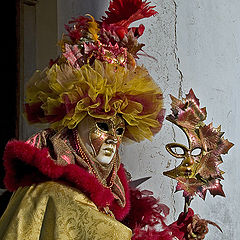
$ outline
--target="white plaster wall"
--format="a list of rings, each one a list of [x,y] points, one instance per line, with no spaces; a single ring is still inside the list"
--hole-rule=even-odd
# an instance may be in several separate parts
[[[200,213],[202,217],[208,218],[218,223],[223,228],[223,235],[212,227],[207,239],[231,239],[236,240],[240,239],[240,211],[239,207],[240,191],[239,144],[239,138],[240,128],[238,123],[240,115],[239,103],[240,77],[240,17],[239,13],[240,7],[240,2],[236,0],[197,0],[195,1],[189,0],[177,1],[177,33],[178,55],[181,61],[179,65],[184,77],[182,84],[184,90],[188,90],[191,86],[201,101],[202,106],[206,106],[208,113],[208,123],[213,121],[215,127],[221,125],[226,137],[236,145],[230,150],[229,154],[223,157],[224,163],[220,166],[226,173],[224,176],[223,187],[226,194],[226,198],[208,196],[205,202],[200,199],[194,201],[192,206]]]
[[[138,21],[146,26],[145,34],[139,40],[146,44],[144,50],[158,60],[144,57],[139,58],[139,64],[145,64],[152,76],[162,89],[165,99],[165,106],[168,115],[170,111],[170,101],[169,94],[179,97],[183,95],[193,88],[202,105],[207,107],[208,115],[207,123],[213,121],[216,128],[220,123],[227,139],[235,143],[235,147],[231,149],[229,155],[223,157],[222,169],[226,171],[225,178],[223,182],[226,198],[207,196],[206,201],[197,198],[193,201],[192,208],[203,217],[216,222],[223,230],[223,234],[211,226],[206,239],[211,240],[238,240],[240,235],[239,204],[240,195],[239,184],[240,172],[238,164],[239,146],[239,126],[238,122],[240,112],[238,104],[238,92],[240,88],[240,70],[239,65],[240,58],[239,54],[240,48],[240,19],[239,15],[240,5],[239,0],[151,0],[159,14],[153,18]],[[186,144],[185,135],[165,120],[162,131],[151,142],[147,141],[137,144],[122,146],[122,160],[127,168],[132,174],[133,178],[152,176],[146,183],[142,184],[142,188],[152,190],[156,197],[160,197],[161,201],[169,206],[171,210],[168,222],[174,221],[183,209],[183,202],[182,193],[174,193],[176,182],[162,175],[163,171],[173,168],[177,163],[166,151],[164,146],[170,142],[177,141]],[[58,40],[64,30],[63,26],[71,17],[90,13],[97,18],[103,15],[110,0],[57,0]]]
[[[165,106],[169,114],[169,93],[178,96],[183,96],[192,88],[200,99],[201,105],[207,107],[208,114],[207,123],[213,122],[215,127],[221,124],[226,138],[235,143],[235,147],[231,149],[229,155],[223,156],[224,162],[221,167],[225,172],[223,185],[227,198],[207,196],[206,201],[196,198],[192,204],[193,209],[204,218],[214,221],[221,226],[223,233],[219,232],[216,228],[210,226],[210,231],[206,238],[210,240],[221,239],[229,239],[238,240],[240,235],[239,205],[240,193],[239,187],[240,173],[238,161],[239,149],[239,126],[238,121],[239,117],[238,93],[240,89],[239,79],[240,75],[239,61],[240,19],[238,12],[240,8],[240,3],[236,1],[219,0],[197,1],[190,0],[180,1],[154,1],[160,14],[149,21],[145,19],[146,32],[142,39],[147,45],[145,50],[159,60],[156,64],[152,60],[141,58],[140,62],[146,65],[154,78],[162,88],[165,96]],[[142,186],[153,190],[156,195],[171,208],[170,220],[176,219],[183,206],[182,193],[173,193],[176,183],[162,175],[162,171],[172,167],[176,163],[164,148],[165,144],[174,140],[185,143],[186,139],[177,127],[174,127],[166,121],[162,130],[151,143],[147,142],[124,147],[123,160],[128,168],[132,172],[134,177],[147,176],[151,175],[152,179]]]

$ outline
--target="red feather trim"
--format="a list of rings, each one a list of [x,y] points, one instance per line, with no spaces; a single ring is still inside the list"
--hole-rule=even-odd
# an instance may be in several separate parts
[[[169,209],[166,205],[162,204],[160,204],[159,200],[153,197],[153,193],[147,190],[141,191],[137,189],[133,189],[135,190],[131,190],[131,209],[128,215],[124,221],[125,224],[132,229],[136,228],[134,227],[139,227],[144,228],[145,226],[149,226],[153,227],[157,225],[157,224],[161,224],[165,226],[164,221],[165,217],[169,214]]]
[[[135,228],[134,231],[134,237],[133,235],[132,240],[172,240],[174,239],[173,236],[166,231],[162,231],[160,232],[154,229],[147,228],[149,229],[145,230],[144,230],[140,228]]]
[[[133,235],[132,240],[172,240],[176,237],[180,240],[187,240],[186,235],[188,233],[187,226],[192,222],[192,218],[194,214],[193,210],[189,208],[188,214],[186,215],[183,213],[180,214],[178,220],[169,225],[169,226],[165,224],[165,219],[169,212],[169,208],[165,205],[160,203],[159,200],[153,197],[153,193],[147,190],[141,191],[139,189],[135,189],[130,191],[131,209],[127,216],[124,220],[123,223],[133,230]],[[159,232],[156,228],[157,226],[159,227],[161,226],[163,230]]]
[[[116,23],[119,25],[127,28],[131,23],[140,19],[150,17],[158,13],[158,12],[152,9],[156,6],[149,6],[150,2],[147,2],[147,0],[113,0],[112,2],[111,0],[109,7],[107,12],[106,10],[107,17],[102,17],[102,21],[108,24],[111,24]]]
[[[138,226],[133,229],[133,235],[132,240],[172,240],[176,239],[183,240],[188,240],[188,225],[192,223],[194,214],[193,210],[189,208],[187,215],[183,213],[180,214],[178,220],[174,222],[170,225],[168,226],[163,223],[163,231],[159,231],[154,228],[154,226],[148,226],[144,228],[138,227]]]
[[[6,146],[3,158],[6,172],[4,183],[6,187],[9,191],[14,191],[23,186],[29,186],[33,184],[51,180],[62,180],[82,191],[100,208],[110,206],[110,208],[116,216],[116,219],[120,220],[124,218],[128,212],[130,207],[129,194],[128,186],[123,166],[121,164],[118,174],[123,184],[126,195],[127,204],[123,209],[114,201],[114,197],[110,189],[106,188],[98,181],[96,177],[88,172],[83,168],[75,164],[70,164],[66,166],[60,166],[55,164],[53,160],[49,156],[48,148],[43,149],[39,149],[21,141],[9,141]]]

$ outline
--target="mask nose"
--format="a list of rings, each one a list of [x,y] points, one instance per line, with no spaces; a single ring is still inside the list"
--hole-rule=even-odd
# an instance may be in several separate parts
[[[183,160],[181,165],[182,165],[181,169],[182,175],[186,177],[190,177],[192,175],[193,171],[192,166],[193,168],[194,162],[194,160],[192,158],[189,154],[187,154],[184,160]]]
[[[105,142],[108,144],[117,144],[118,140],[113,136],[109,136],[106,140]]]
[[[194,161],[190,154],[191,153],[187,153],[185,156],[185,158],[182,163],[183,166],[185,167],[189,167],[193,165],[194,163]]]
[[[110,128],[108,132],[108,136],[106,140],[105,139],[105,143],[110,144],[117,144],[118,143],[118,139],[116,135],[115,130],[114,128]]]

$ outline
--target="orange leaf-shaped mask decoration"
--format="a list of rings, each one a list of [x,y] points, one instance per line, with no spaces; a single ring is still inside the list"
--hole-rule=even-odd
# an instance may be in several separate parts
[[[218,166],[222,161],[221,154],[227,154],[229,150],[234,144],[223,138],[223,134],[220,127],[214,128],[212,124],[207,125],[203,122],[206,118],[207,113],[205,108],[200,108],[199,100],[196,97],[192,89],[191,89],[184,99],[180,100],[172,96],[171,95],[172,103],[172,113],[165,118],[182,129],[186,135],[188,140],[189,146],[185,146],[177,143],[170,143],[165,146],[167,150],[173,157],[183,159],[180,165],[169,171],[164,172],[164,175],[176,179],[178,183],[176,190],[184,190],[184,196],[191,199],[197,193],[201,198],[205,199],[207,189],[213,196],[218,195],[225,196],[220,181],[222,178],[223,171],[220,170]],[[181,153],[178,152],[177,149],[181,149]]]

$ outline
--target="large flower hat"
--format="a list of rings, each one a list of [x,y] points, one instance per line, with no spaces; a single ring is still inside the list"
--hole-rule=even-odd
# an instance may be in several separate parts
[[[49,67],[42,71],[37,71],[29,81],[27,86],[25,107],[26,111],[26,116],[30,123],[49,123],[50,127],[58,130],[67,127],[71,130],[88,115],[97,118],[109,119],[119,113],[126,122],[126,128],[125,137],[138,141],[149,139],[161,129],[162,123],[164,118],[163,99],[161,90],[153,80],[144,66],[137,66],[136,60],[144,44],[138,42],[138,38],[143,34],[145,28],[142,24],[137,27],[129,27],[130,24],[137,20],[155,15],[157,12],[153,10],[154,6],[150,6],[148,1],[141,0],[112,0],[106,14],[100,21],[96,21],[91,15],[82,16],[72,19],[65,27],[67,32],[59,42],[61,47],[62,53],[55,61],[50,61]]]

